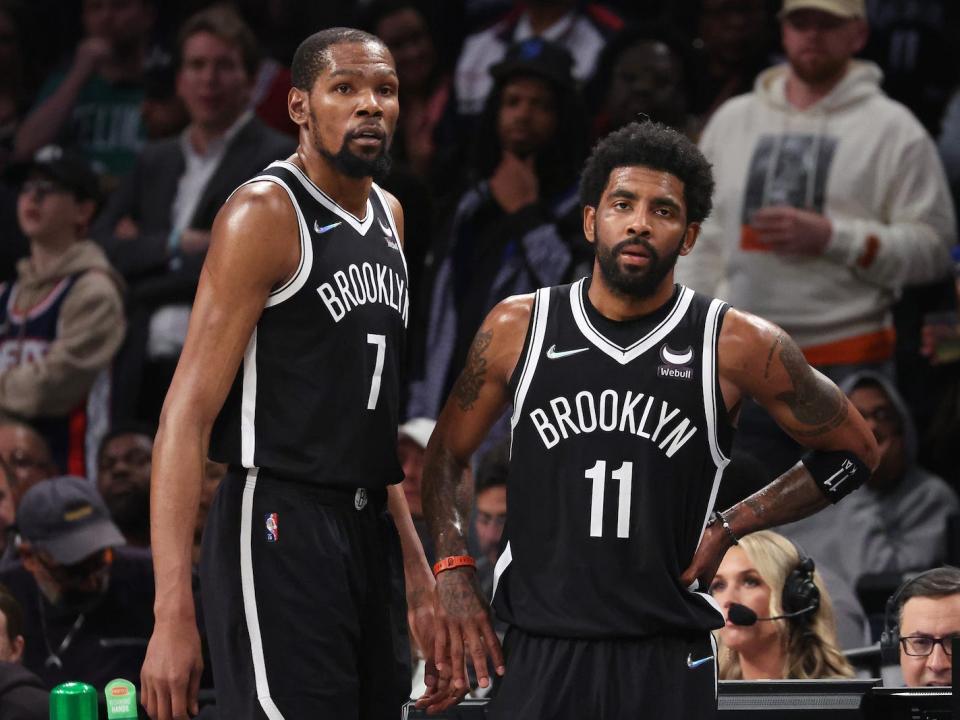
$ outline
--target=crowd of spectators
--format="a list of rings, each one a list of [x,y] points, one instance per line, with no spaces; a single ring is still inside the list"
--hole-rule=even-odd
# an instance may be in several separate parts
[[[797,648],[781,625],[725,632],[722,677],[748,677],[764,664],[787,677],[843,677],[853,672],[836,649],[868,644],[880,634],[876,608],[861,607],[856,590],[863,578],[886,574],[894,590],[905,575],[960,560],[960,443],[960,264],[955,225],[960,194],[960,61],[950,41],[960,13],[953,0],[866,0],[866,19],[801,8],[795,0],[516,0],[367,0],[359,2],[144,0],[0,0],[0,584],[0,692],[11,677],[27,699],[64,679],[103,683],[118,675],[136,682],[152,622],[149,492],[153,432],[183,341],[214,218],[235,187],[296,148],[298,131],[285,110],[293,50],[311,32],[337,24],[361,27],[382,37],[396,60],[401,107],[390,172],[378,181],[404,204],[411,303],[403,425],[397,433],[408,502],[422,537],[427,537],[418,499],[423,449],[483,317],[503,297],[581,278],[594,263],[578,207],[578,172],[594,140],[640,117],[665,123],[699,142],[717,177],[714,210],[693,253],[678,263],[678,280],[783,325],[818,369],[839,382],[873,429],[885,456],[871,482],[838,506],[780,530],[816,559],[822,599],[814,649]],[[797,460],[798,448],[747,403],[723,502],[739,501]],[[507,424],[501,423],[478,459],[474,546],[488,593],[506,514]],[[766,534],[744,543],[722,568],[713,594],[720,598],[746,577],[767,591],[755,602],[762,615],[780,612],[779,588],[801,556],[787,539]],[[207,463],[199,528],[225,467]],[[776,657],[751,657],[769,638],[781,633]],[[903,622],[920,627],[912,601]],[[857,0],[825,4],[857,9]]]

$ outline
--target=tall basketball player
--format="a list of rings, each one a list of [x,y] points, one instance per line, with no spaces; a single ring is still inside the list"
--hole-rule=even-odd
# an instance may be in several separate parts
[[[201,560],[201,589],[220,718],[322,718],[375,719],[397,716],[411,685],[402,592],[404,568],[411,624],[423,647],[432,647],[434,583],[398,484],[403,478],[395,448],[398,419],[398,369],[409,308],[400,205],[371,180],[387,167],[387,150],[398,116],[398,85],[392,57],[377,37],[337,27],[308,37],[295,54],[288,104],[291,117],[301,128],[296,155],[271,165],[233,194],[216,218],[181,360],[164,406],[154,454],[151,525],[157,583],[156,624],[142,672],[142,697],[150,717],[166,720],[196,712],[201,661],[191,588],[190,552],[205,457],[231,464],[208,515]]]
[[[454,686],[462,690],[464,653],[482,678],[489,677],[486,656],[505,674],[489,718],[706,718],[716,712],[715,659],[709,631],[723,625],[723,615],[705,591],[727,547],[742,534],[814,512],[855,488],[877,465],[878,448],[864,420],[830,381],[809,367],[794,342],[775,326],[673,283],[674,263],[694,248],[701,222],[709,214],[713,184],[709,166],[692,142],[661,125],[631,124],[600,141],[585,166],[581,189],[584,233],[597,254],[591,278],[509,299],[494,308],[476,336],[467,363],[446,404],[428,448],[424,480],[426,513],[436,540],[438,609],[436,657],[454,673]],[[508,485],[508,517],[495,574],[493,608],[510,627],[501,653],[466,552],[465,535],[471,494],[464,468],[490,425],[512,400],[512,446]],[[745,502],[711,517],[719,482],[728,459],[738,408],[746,395],[757,399],[791,435],[813,449],[804,461]]]

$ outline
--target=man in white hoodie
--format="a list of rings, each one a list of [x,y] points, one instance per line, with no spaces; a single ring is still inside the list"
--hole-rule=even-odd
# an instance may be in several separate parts
[[[870,368],[891,373],[895,339],[890,309],[904,285],[940,280],[950,272],[949,250],[955,239],[956,224],[946,179],[932,140],[907,109],[886,97],[880,89],[881,71],[871,63],[852,59],[868,39],[864,0],[784,0],[781,18],[783,44],[789,63],[768,69],[757,78],[754,91],[726,102],[713,116],[701,137],[701,149],[713,165],[717,184],[714,215],[704,224],[696,253],[677,263],[678,281],[779,324],[799,343],[808,361],[837,382],[855,369]],[[774,472],[793,463],[798,453],[752,406],[746,406],[740,423],[741,449],[759,455]]]

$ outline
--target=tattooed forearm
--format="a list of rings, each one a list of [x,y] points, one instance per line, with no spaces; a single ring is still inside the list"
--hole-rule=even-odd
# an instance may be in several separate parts
[[[452,390],[452,395],[456,400],[461,410],[466,411],[471,409],[479,395],[488,367],[487,359],[485,355],[492,338],[492,330],[486,332],[481,329],[476,335],[469,351],[466,366],[458,378]]]
[[[783,333],[777,335],[777,336],[770,348],[768,355],[764,372],[764,379],[770,378],[769,377],[770,368],[776,351],[783,343]]]
[[[790,427],[791,432],[794,436],[805,437],[815,437],[826,433],[838,427],[845,421],[848,411],[848,405],[845,396],[834,384],[810,368],[796,344],[788,341],[784,343],[779,355],[781,362],[789,377],[793,387],[792,391],[778,394],[777,399],[788,406],[801,427]]]
[[[436,557],[466,554],[466,538],[473,499],[473,485],[471,477],[466,469],[446,447],[442,445],[428,453],[423,473],[423,507],[426,520],[435,544]]]
[[[763,518],[766,513],[766,508],[762,500],[762,493],[759,493],[744,500],[744,504],[751,509],[757,518]]]
[[[828,504],[821,492],[802,463],[798,463],[770,484],[723,513],[738,537],[749,533],[795,521],[811,514],[824,507]]]

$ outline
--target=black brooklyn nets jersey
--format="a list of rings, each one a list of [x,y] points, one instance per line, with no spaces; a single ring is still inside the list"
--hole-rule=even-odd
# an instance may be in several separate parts
[[[294,277],[271,293],[248,344],[236,379],[212,431],[210,453],[213,459],[249,468],[260,467],[279,476],[321,483],[357,487],[380,487],[403,479],[395,448],[399,408],[399,367],[409,309],[406,266],[392,215],[381,190],[374,184],[362,219],[351,215],[315,186],[302,170],[289,162],[275,162],[250,182],[270,181],[285,189],[293,205],[299,225],[302,261]]]
[[[720,393],[716,367],[717,337],[727,305],[677,285],[673,299],[652,317],[629,323],[611,323],[588,304],[586,279],[570,285],[538,290],[524,349],[510,383],[514,401],[505,544],[495,570],[494,605],[499,617],[531,634],[579,638],[621,638],[705,630],[722,626],[723,618],[711,597],[684,588],[678,579],[692,559],[713,505],[734,435]],[[632,345],[613,331],[632,330]]]

